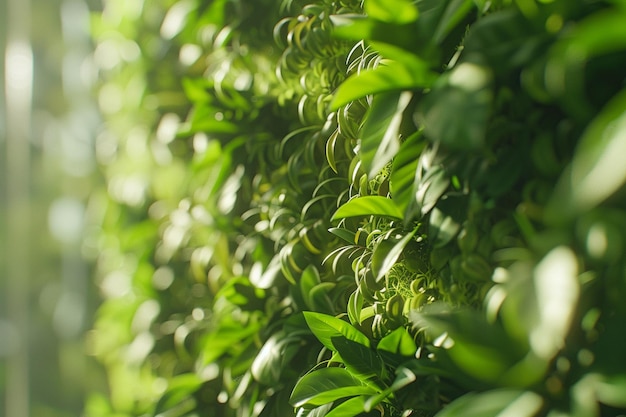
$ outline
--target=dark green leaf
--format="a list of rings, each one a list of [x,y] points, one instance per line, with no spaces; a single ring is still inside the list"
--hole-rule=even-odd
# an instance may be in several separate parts
[[[342,336],[336,336],[331,338],[332,343],[335,348],[341,357],[344,364],[351,374],[358,377],[362,380],[374,379],[376,382],[385,379],[385,364],[379,355],[369,347],[358,342],[346,338]]]
[[[429,93],[424,96],[417,116],[419,121],[423,124],[425,133],[430,140],[438,142],[452,149],[459,150],[472,150],[479,149],[484,145],[487,122],[490,114],[493,95],[491,89],[492,71],[487,67],[466,62],[457,66],[449,73],[441,77]]]

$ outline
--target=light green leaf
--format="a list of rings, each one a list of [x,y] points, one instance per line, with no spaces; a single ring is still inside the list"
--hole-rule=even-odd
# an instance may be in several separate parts
[[[501,307],[501,313],[502,321],[508,333],[520,340],[527,343],[537,357],[549,362],[564,346],[576,313],[578,300],[580,295],[580,285],[578,281],[578,266],[576,256],[570,248],[560,246],[550,251],[535,267],[534,272],[517,275],[503,289],[508,294]]]
[[[598,205],[623,187],[626,182],[626,165],[623,161],[623,157],[626,153],[626,88],[609,102],[591,123],[584,133],[570,166],[564,171],[559,180],[556,190],[547,207],[546,218],[552,222],[559,223],[571,219],[575,216]]]
[[[434,340],[439,340],[436,344],[445,347],[439,353],[441,359],[447,356],[458,370],[476,380],[491,383],[499,381],[506,376],[510,369],[527,353],[523,346],[518,346],[516,341],[510,338],[502,326],[489,323],[479,312],[468,309],[452,309],[440,303],[435,303],[424,307],[420,312],[410,312],[410,319],[418,329],[422,329]]]
[[[380,196],[364,196],[350,200],[339,208],[331,218],[332,221],[350,217],[367,216],[373,215],[376,216],[387,217],[395,219],[402,219],[402,212],[392,199]]]
[[[325,417],[352,417],[357,416],[363,413],[365,401],[367,397],[362,396],[358,396],[343,402],[339,405],[331,410]]]
[[[164,394],[159,399],[155,407],[155,415],[169,410],[176,407],[180,404],[184,402],[194,394],[199,389],[203,382],[201,378],[195,374],[191,374],[183,374],[173,377],[169,382],[168,387]]]
[[[348,302],[347,312],[351,323],[361,324],[361,312],[363,305],[364,301],[364,297],[360,291],[354,291],[350,296]]]
[[[331,367],[316,370],[302,377],[296,384],[290,398],[290,403],[295,407],[300,407],[306,404],[316,406],[326,404],[343,398],[361,395],[370,395],[376,392],[372,387],[362,384],[360,380],[344,368]]]
[[[330,350],[337,351],[332,342],[332,338],[343,336],[350,340],[354,341],[368,347],[370,346],[370,341],[366,336],[350,324],[342,320],[332,316],[320,313],[305,311],[303,314],[308,326],[319,341]]]
[[[469,393],[459,398],[448,405],[434,417],[493,417],[502,416],[531,417],[536,415],[543,408],[544,401],[541,396],[529,391],[525,391],[506,389],[499,389],[476,394],[477,393]]]
[[[362,166],[370,179],[374,178],[396,154],[400,148],[400,127],[404,112],[412,98],[412,93],[406,91],[404,92],[395,91],[378,94],[373,98],[371,106],[366,115],[364,124],[361,133],[360,147],[359,152]]]
[[[388,61],[379,64],[376,68],[365,70],[351,76],[340,85],[331,103],[331,109],[336,110],[342,106],[350,102],[364,97],[371,94],[376,94],[385,92],[396,91],[411,90],[421,88],[429,87],[437,77],[437,74],[432,72],[429,68],[427,63],[420,61],[419,68],[409,67],[401,63],[394,61]]]
[[[364,10],[368,16],[377,20],[389,23],[402,24],[413,22],[418,18],[418,10],[411,0],[365,0],[364,5]]]

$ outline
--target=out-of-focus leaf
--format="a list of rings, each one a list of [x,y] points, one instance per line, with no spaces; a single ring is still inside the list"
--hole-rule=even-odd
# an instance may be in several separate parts
[[[331,367],[319,369],[305,375],[297,382],[291,395],[290,402],[294,407],[299,407],[305,405],[323,405],[343,398],[361,395],[370,395],[376,393],[375,389],[367,385],[363,385],[359,378],[352,375],[346,368]]]
[[[402,213],[394,201],[388,198],[379,196],[366,196],[364,197],[354,198],[343,205],[336,211],[331,220],[337,220],[350,217],[367,216],[371,216],[371,215],[391,218],[394,219],[402,219]]]
[[[452,240],[456,236],[460,229],[462,221],[465,219],[467,211],[468,197],[464,195],[449,194],[439,200],[430,215],[429,222],[429,238],[435,247],[442,247]]]
[[[361,131],[361,137],[359,153],[362,166],[370,179],[374,178],[396,154],[400,148],[400,130],[403,114],[412,97],[410,92],[393,91],[379,94],[374,97]]]
[[[578,268],[576,256],[568,247],[557,247],[547,254],[536,267],[531,276],[516,276],[506,291],[508,294],[501,307],[501,313],[502,321],[509,334],[521,341],[525,339],[536,356],[547,361],[551,360],[558,351],[564,347],[566,338],[569,333],[576,310],[580,292],[580,285],[578,281]]]
[[[330,16],[334,26],[333,37],[340,39],[358,41],[364,40],[381,42],[387,44],[393,45],[406,50],[411,50],[414,43],[415,24],[412,21],[404,24],[385,22],[364,16],[360,14],[339,14]]]
[[[442,166],[435,166],[428,169],[423,177],[415,176],[415,182],[413,186],[415,201],[410,201],[409,210],[411,213],[416,212],[420,215],[425,215],[431,211],[448,188],[450,183],[448,175]]]
[[[398,24],[403,24],[415,21],[418,17],[418,11],[414,4],[411,0],[366,0],[364,3],[364,10],[368,16],[377,20],[389,23]]]
[[[472,25],[464,42],[464,54],[471,59],[475,57],[479,60],[485,59],[491,68],[499,74],[506,73],[514,68],[522,66],[539,55],[539,51],[550,37],[543,31],[539,31],[518,11],[510,8],[487,15]]]
[[[472,0],[448,0],[446,1],[441,1],[442,5],[445,4],[445,8],[438,21],[437,27],[432,36],[432,41],[436,44],[442,43],[445,38],[466,16],[474,6]]]
[[[287,336],[285,332],[281,331],[272,335],[263,345],[256,356],[250,368],[251,373],[255,380],[263,384],[270,385],[274,385],[279,383],[282,372],[287,366],[292,357],[297,353],[298,349],[299,338]]]
[[[549,222],[560,223],[570,220],[575,216],[600,204],[623,187],[626,180],[626,166],[623,162],[622,155],[626,154],[626,90],[622,90],[615,98],[608,103],[590,124],[584,133],[570,166],[563,172],[554,193],[546,209],[546,217]]]
[[[307,306],[312,309],[312,303],[310,294],[315,286],[321,283],[320,277],[317,268],[313,265],[308,265],[304,270],[301,275],[299,283],[301,293],[304,300]]]
[[[190,398],[199,389],[203,382],[199,376],[195,374],[181,374],[170,379],[167,389],[156,404],[154,414],[155,415],[165,412],[175,407],[184,402],[184,400]]]
[[[417,115],[418,121],[423,124],[425,134],[430,140],[438,142],[452,149],[459,150],[474,150],[479,149],[484,145],[487,123],[491,110],[493,95],[491,89],[492,74],[488,67],[465,62],[455,67],[450,73],[442,76],[433,87],[429,94],[425,95]]]
[[[519,417],[534,417],[543,407],[544,401],[541,396],[530,391],[526,391],[507,389],[501,389],[478,393],[469,393],[459,398],[448,405],[441,411],[435,417],[455,417],[459,416],[470,417],[493,417],[509,415]]]
[[[494,383],[506,377],[507,373],[522,358],[525,353],[505,331],[501,326],[489,323],[479,312],[467,309],[453,310],[440,304],[432,304],[425,307],[419,312],[410,313],[410,318],[416,328],[425,330],[436,342],[444,347],[438,354],[448,356],[458,369],[478,381]]]

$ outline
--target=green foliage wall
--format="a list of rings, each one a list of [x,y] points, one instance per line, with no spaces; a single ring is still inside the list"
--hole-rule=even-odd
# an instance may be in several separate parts
[[[99,280],[104,298],[89,346],[108,370],[111,391],[105,396],[93,395],[86,410],[89,416],[354,416],[358,415],[517,416],[609,416],[626,409],[625,314],[625,262],[624,141],[626,39],[624,2],[584,0],[457,0],[273,1],[247,0],[142,2],[109,0],[93,24],[102,81],[98,97],[107,122],[98,140],[98,156],[109,188],[93,195],[93,221],[98,224]]]

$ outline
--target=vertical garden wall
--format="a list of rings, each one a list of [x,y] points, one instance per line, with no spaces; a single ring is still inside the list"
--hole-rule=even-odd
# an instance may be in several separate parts
[[[99,103],[106,122],[97,140],[97,156],[108,187],[93,194],[89,212],[93,227],[90,243],[99,254],[97,279],[104,298],[88,347],[108,370],[109,390],[89,398],[87,416],[449,416],[615,416],[626,410],[626,256],[625,154],[626,150],[626,3],[618,0],[336,0],[180,0],[109,0],[94,20],[95,59],[100,69]]]

